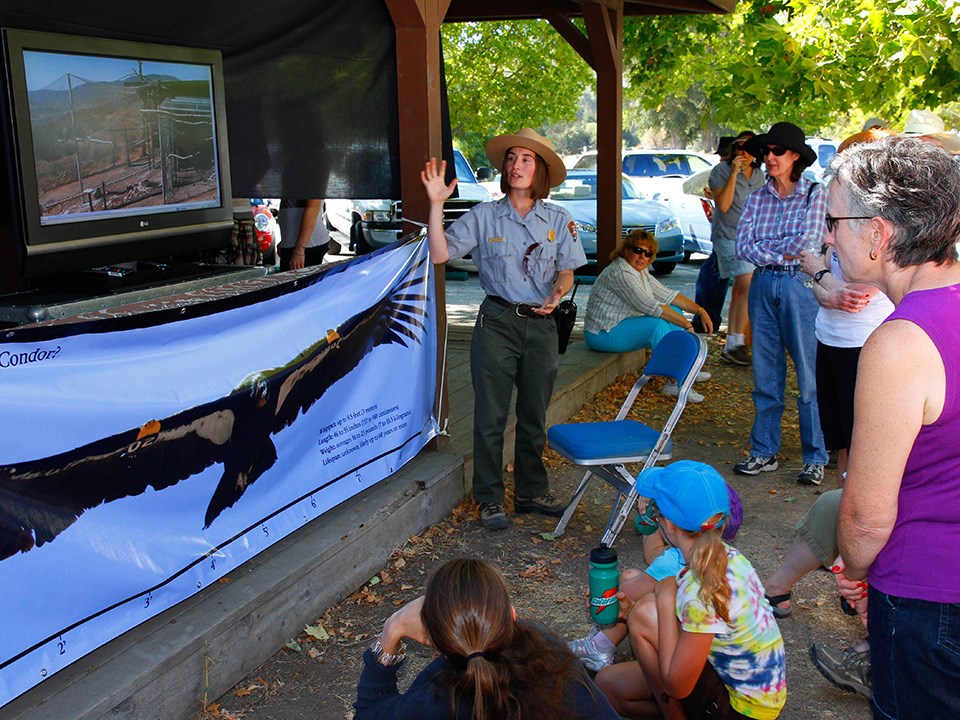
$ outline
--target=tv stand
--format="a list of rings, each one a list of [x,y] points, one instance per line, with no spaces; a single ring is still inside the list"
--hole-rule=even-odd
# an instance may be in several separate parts
[[[136,270],[125,267],[106,266],[57,276],[41,288],[0,296],[0,327],[11,327],[65,318],[84,313],[151,300],[177,294],[267,275],[274,268],[261,266],[234,266],[198,263],[164,263],[139,261]]]

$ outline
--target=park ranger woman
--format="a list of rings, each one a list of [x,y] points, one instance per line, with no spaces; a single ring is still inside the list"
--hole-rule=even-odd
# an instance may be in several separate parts
[[[432,263],[439,264],[471,254],[486,296],[479,309],[471,344],[471,371],[475,395],[473,495],[479,506],[481,523],[493,531],[509,526],[504,510],[503,453],[504,433],[513,387],[517,387],[515,457],[515,511],[560,515],[565,507],[550,492],[542,455],[546,439],[545,417],[557,370],[558,344],[554,310],[573,284],[573,270],[587,263],[572,217],[565,209],[543,202],[551,189],[565,180],[566,169],[549,141],[528,127],[514,134],[497,136],[488,141],[485,152],[493,165],[501,168],[502,200],[477,205],[445,230],[443,226],[443,203],[454,191],[457,179],[445,184],[445,163],[430,159],[421,175],[430,203],[428,238]]]

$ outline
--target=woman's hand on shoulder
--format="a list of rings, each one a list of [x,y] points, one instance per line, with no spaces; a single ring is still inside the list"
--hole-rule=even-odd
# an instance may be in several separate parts
[[[825,307],[851,313],[856,313],[864,309],[870,301],[872,294],[861,290],[862,287],[855,284],[843,284],[829,292],[827,296],[821,304]]]
[[[432,647],[432,643],[423,625],[420,613],[425,599],[421,596],[407,604],[392,614],[384,624],[381,636],[381,644],[386,653],[393,653],[405,637],[426,646]]]
[[[446,161],[441,161],[438,168],[436,158],[432,158],[425,165],[424,169],[421,173],[421,180],[425,188],[429,200],[431,204],[442,203],[451,196],[458,182],[455,176],[449,185],[445,184]]]

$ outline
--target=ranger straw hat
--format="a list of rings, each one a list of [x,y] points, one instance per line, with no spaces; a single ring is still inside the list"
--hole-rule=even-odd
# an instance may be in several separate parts
[[[501,168],[506,151],[513,147],[520,147],[531,150],[542,158],[548,166],[549,182],[551,187],[555,187],[564,181],[566,177],[566,169],[561,158],[554,150],[551,142],[530,128],[523,128],[516,133],[496,136],[487,141],[486,154],[494,168]]]

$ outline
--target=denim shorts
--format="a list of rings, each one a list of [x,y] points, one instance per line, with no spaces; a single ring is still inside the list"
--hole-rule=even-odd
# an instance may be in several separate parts
[[[719,276],[724,279],[734,278],[741,275],[750,274],[754,271],[755,267],[752,263],[739,258],[736,253],[736,241],[732,239],[719,238],[714,241],[714,252],[716,256]]]

